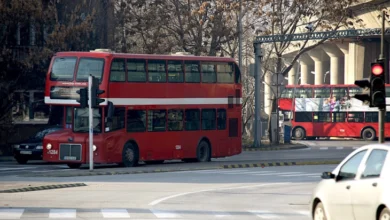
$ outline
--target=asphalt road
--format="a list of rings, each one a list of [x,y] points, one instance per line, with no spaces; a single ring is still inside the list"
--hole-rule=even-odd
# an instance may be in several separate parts
[[[228,219],[275,219],[310,220],[308,204],[312,190],[320,179],[322,171],[331,171],[335,166],[325,165],[327,166],[303,166],[213,170],[191,171],[145,174],[59,178],[28,178],[6,177],[0,184],[12,184],[17,185],[29,183],[39,183],[43,185],[63,182],[84,183],[88,186],[72,188],[58,189],[28,192],[2,194],[0,204],[0,219],[50,219],[54,218],[71,219],[114,219],[118,218],[131,219],[213,219],[217,218]]]
[[[132,170],[140,171],[160,169],[197,169],[216,168],[223,165],[239,164],[244,163],[277,162],[315,161],[328,160],[341,160],[355,149],[350,147],[341,149],[331,148],[325,150],[314,147],[306,149],[271,151],[245,151],[238,155],[230,157],[217,159],[213,159],[212,162],[206,163],[186,163],[179,161],[168,161],[163,164],[155,165],[144,165],[134,168],[122,168],[117,165],[96,165],[94,170],[101,171],[122,171],[131,169]],[[20,165],[15,162],[4,162],[0,163],[0,176],[31,175],[42,175],[48,173],[53,173],[64,172],[69,173],[74,171],[73,169],[69,169],[66,164],[51,164],[40,161],[32,161],[25,165]],[[85,170],[88,169],[89,165],[87,164],[81,168]]]

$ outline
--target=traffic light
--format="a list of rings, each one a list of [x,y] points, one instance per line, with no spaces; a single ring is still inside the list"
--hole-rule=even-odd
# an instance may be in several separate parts
[[[370,92],[372,101],[371,102],[373,107],[377,107],[382,109],[387,107],[386,106],[386,101],[385,80],[385,65],[384,60],[378,60],[375,62],[371,63],[371,69],[370,88]]]
[[[355,94],[354,97],[355,98],[362,101],[364,105],[370,105],[368,106],[373,108],[371,100],[372,102],[370,91],[370,82],[368,79],[365,79],[361,80],[357,80],[355,81],[355,85],[360,86],[358,87],[363,88],[363,92],[359,94]]]
[[[91,99],[91,104],[92,108],[94,108],[98,107],[100,103],[104,102],[104,99],[99,98],[99,95],[104,93],[106,91],[99,89],[99,79],[93,76],[92,77],[92,82],[91,95],[92,101]]]
[[[88,88],[83,88],[81,89],[76,91],[76,92],[81,95],[80,96],[78,100],[76,101],[80,103],[80,107],[83,108],[89,107],[88,106]]]

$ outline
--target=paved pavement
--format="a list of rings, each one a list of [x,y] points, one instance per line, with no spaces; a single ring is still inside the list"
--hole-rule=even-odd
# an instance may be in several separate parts
[[[308,202],[313,189],[319,180],[322,171],[330,171],[336,166],[332,165],[320,166],[305,166],[283,167],[252,168],[228,170],[209,170],[146,174],[109,176],[98,176],[63,178],[41,178],[33,177],[29,178],[11,177],[6,178],[7,182],[3,181],[0,184],[17,184],[33,182],[41,182],[42,185],[65,182],[82,182],[88,185],[82,187],[46,190],[40,191],[2,194],[0,204],[0,219],[110,219],[122,218],[127,219],[213,219],[217,218],[228,219],[276,219],[309,220]]]

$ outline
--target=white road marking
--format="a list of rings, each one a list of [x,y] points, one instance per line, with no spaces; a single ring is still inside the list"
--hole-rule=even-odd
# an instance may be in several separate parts
[[[358,149],[360,147],[353,147],[353,149]]]
[[[220,174],[264,174],[273,173],[277,171],[261,171],[245,172],[239,172],[235,171],[237,172],[223,173]]]
[[[224,190],[230,190],[246,188],[252,188],[256,187],[269,186],[282,185],[291,184],[290,182],[287,182],[283,183],[271,183],[254,185],[242,186],[234,187],[222,188],[218,188],[201,190],[197,191],[187,192],[176,194],[158,199],[155,200],[149,203],[149,205],[153,206],[158,204],[166,200],[186,195],[199,193],[206,192]]]
[[[223,212],[219,212],[217,213],[216,213],[213,215],[217,218],[222,218],[230,216],[230,214],[228,213]]]
[[[151,209],[150,208],[151,213],[152,211],[154,215],[158,218],[176,218],[180,216],[176,214],[175,213],[161,210]]]
[[[19,170],[30,169],[34,169],[38,167],[7,167],[5,168],[0,168],[0,171],[6,171]]]
[[[304,210],[300,210],[302,211],[295,211],[299,214],[304,215],[310,217],[311,216],[310,211]]]
[[[322,175],[318,173],[318,174],[311,173],[308,173],[304,174],[294,174],[280,175],[281,176],[287,177],[300,176],[312,176],[317,175],[315,176],[320,176]]]
[[[320,150],[328,150],[328,147],[320,147]]]
[[[303,172],[282,172],[280,173],[271,173],[257,174],[250,174],[253,175],[259,176],[270,175],[281,175],[296,174],[300,174]]]
[[[335,149],[339,150],[344,149],[344,147],[338,147]]]
[[[101,209],[101,212],[104,218],[130,218],[130,216],[126,209]]]
[[[11,208],[4,209],[0,208],[0,219],[20,219],[24,212],[24,209],[9,209]]]
[[[272,214],[272,212],[265,210],[258,210],[254,211],[248,211],[250,212],[261,218],[266,219],[275,219],[279,218],[279,216],[274,214]]]
[[[76,209],[50,209],[49,218],[76,218]]]

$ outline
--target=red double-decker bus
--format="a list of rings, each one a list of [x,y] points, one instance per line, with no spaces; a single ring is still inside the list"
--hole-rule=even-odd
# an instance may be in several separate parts
[[[128,167],[136,166],[140,160],[149,163],[161,163],[166,160],[181,159],[185,161],[208,161],[212,158],[231,156],[241,153],[241,87],[240,70],[233,58],[180,55],[150,55],[114,53],[105,49],[87,52],[59,52],[53,57],[47,74],[45,94],[45,104],[64,106],[65,115],[64,119],[68,129],[45,136],[43,157],[44,161],[67,163],[69,167],[74,168],[89,162],[88,133],[88,108],[81,108],[77,100],[80,96],[75,91],[87,86],[88,75],[92,74],[100,80],[99,89],[106,91],[100,96],[104,101],[99,108],[93,108],[94,143],[93,147],[94,163],[118,163]]]
[[[362,88],[352,85],[288,85],[284,90],[278,103],[279,110],[283,112],[285,122],[291,122],[292,130],[292,137],[298,140],[307,139],[311,140],[321,137],[340,137],[357,138],[361,137],[365,140],[373,140],[378,137],[378,109],[363,105],[362,101],[354,98],[354,95],[362,92]],[[390,138],[390,113],[388,108],[387,110],[385,128],[385,136]],[[390,87],[386,84],[386,97],[390,96]],[[387,97],[387,104],[390,101]]]

